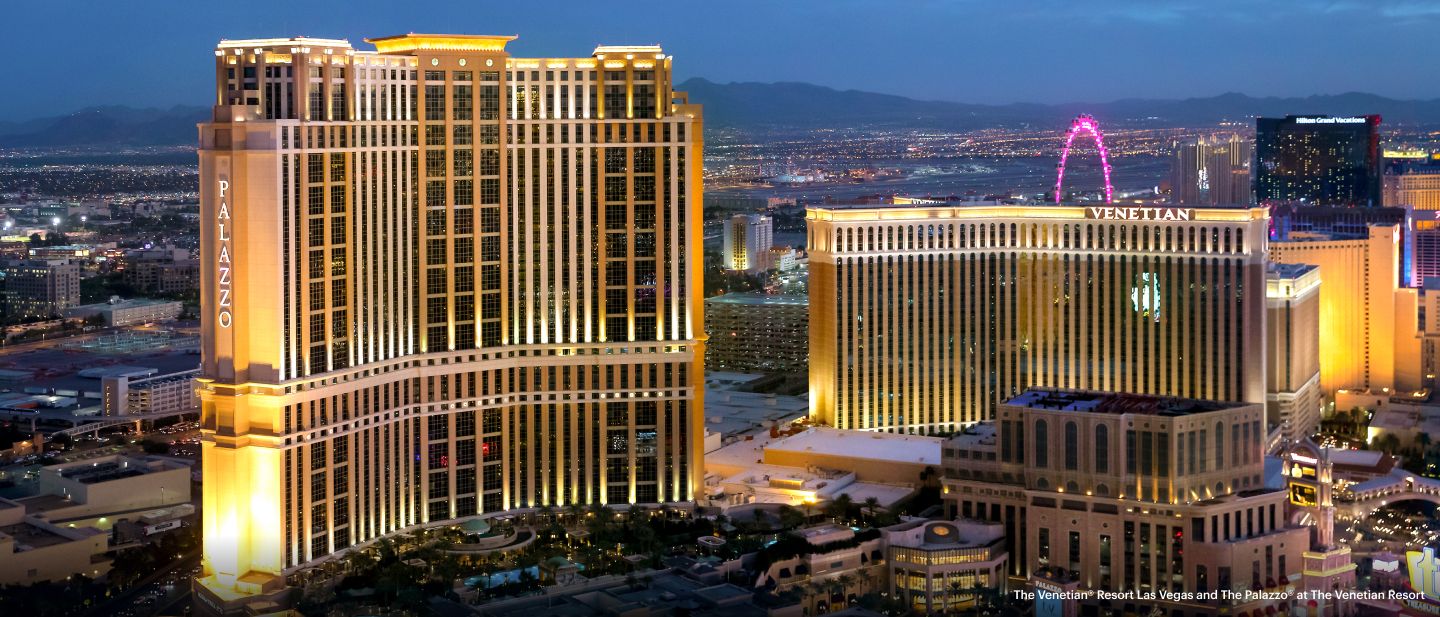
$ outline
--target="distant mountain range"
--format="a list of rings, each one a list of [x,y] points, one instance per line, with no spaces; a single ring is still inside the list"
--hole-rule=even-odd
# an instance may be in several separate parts
[[[198,138],[196,124],[210,118],[210,110],[206,107],[181,105],[166,109],[139,109],[122,106],[91,107],[61,116],[39,118],[20,122],[0,122],[0,147],[15,148],[102,147],[130,147],[184,145],[194,144]]]
[[[704,104],[706,124],[737,128],[775,126],[807,127],[869,125],[880,126],[967,129],[990,127],[1056,126],[1083,112],[1094,115],[1107,125],[1178,127],[1210,125],[1222,121],[1247,121],[1256,116],[1282,116],[1291,114],[1382,115],[1386,124],[1440,124],[1440,100],[1399,100],[1363,93],[1293,97],[1252,97],[1232,92],[1212,97],[1183,99],[1124,99],[1106,103],[1030,104],[982,105],[940,101],[924,101],[899,96],[831,88],[796,82],[765,83],[745,82],[721,84],[694,77],[675,86],[688,93],[690,101]]]
[[[1228,93],[1212,97],[1183,99],[1124,99],[1106,103],[1077,103],[1050,105],[1024,103],[989,105],[919,100],[906,97],[853,90],[842,90],[796,82],[764,83],[747,82],[722,84],[695,77],[675,86],[688,93],[691,101],[703,104],[706,122],[709,126],[744,129],[844,127],[862,126],[966,130],[989,127],[1059,127],[1079,113],[1091,113],[1108,126],[1155,127],[1207,126],[1223,121],[1246,121],[1256,116],[1281,116],[1289,114],[1382,115],[1386,124],[1440,124],[1440,100],[1400,100],[1362,93],[1283,98]],[[209,108],[179,105],[168,109],[138,109],[121,106],[92,107],[65,115],[18,122],[0,122],[0,148],[123,147],[190,145],[197,139],[195,125],[209,118]]]

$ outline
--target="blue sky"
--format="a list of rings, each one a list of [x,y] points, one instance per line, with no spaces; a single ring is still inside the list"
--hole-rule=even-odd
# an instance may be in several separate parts
[[[1440,30],[1440,0],[890,0],[651,2],[352,0],[348,2],[244,0],[11,0],[0,12],[0,49],[7,52],[5,83],[12,86],[0,99],[0,119],[22,119],[102,104],[153,106],[206,103],[213,78],[211,49],[218,39],[294,35],[346,38],[363,48],[362,38],[408,32],[452,32],[520,35],[510,49],[518,56],[585,56],[598,44],[662,44],[676,59],[677,78],[702,77],[717,81],[800,81],[931,99],[982,103],[1104,101],[1130,97],[1179,98],[1234,91],[1253,95],[1294,96],[1362,91],[1400,98],[1440,98],[1440,56],[1434,43]]]

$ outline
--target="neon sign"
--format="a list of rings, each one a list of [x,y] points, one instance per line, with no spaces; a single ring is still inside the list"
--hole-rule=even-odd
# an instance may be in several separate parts
[[[231,239],[227,225],[231,220],[227,194],[229,187],[228,180],[220,179],[218,185],[220,202],[216,219],[219,247],[219,251],[217,259],[218,273],[217,291],[218,295],[218,305],[217,321],[221,328],[228,328],[233,324],[232,303],[232,276]]]
[[[1082,131],[1089,133],[1094,139],[1099,154],[1104,180],[1104,203],[1113,203],[1113,187],[1111,183],[1111,167],[1108,161],[1108,151],[1103,141],[1103,137],[1098,127],[1098,122],[1092,117],[1088,115],[1081,115],[1076,117],[1067,133],[1066,141],[1058,166],[1058,173],[1054,196],[1056,204],[1061,203],[1062,199],[1062,187],[1067,159],[1076,135]]]

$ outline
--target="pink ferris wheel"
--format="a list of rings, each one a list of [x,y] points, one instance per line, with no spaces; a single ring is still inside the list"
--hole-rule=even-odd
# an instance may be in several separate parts
[[[1104,143],[1102,134],[1096,120],[1087,113],[1076,117],[1066,135],[1066,141],[1061,153],[1054,196],[1057,204],[1062,202],[1062,188],[1068,156],[1076,136],[1082,132],[1089,133],[1094,139],[1100,159],[1104,181],[1104,202],[1108,204],[1113,202],[1113,187],[1111,183],[1111,167],[1108,161],[1108,151]]]

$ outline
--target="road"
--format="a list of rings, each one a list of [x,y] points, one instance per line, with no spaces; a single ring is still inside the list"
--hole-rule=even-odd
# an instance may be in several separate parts
[[[146,617],[163,614],[170,615],[177,612],[166,612],[188,598],[190,594],[190,580],[199,573],[199,549],[183,556],[139,581],[128,590],[102,603],[97,604],[79,617]]]

